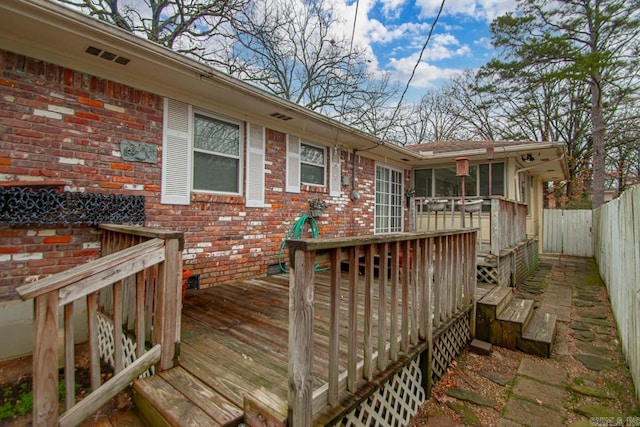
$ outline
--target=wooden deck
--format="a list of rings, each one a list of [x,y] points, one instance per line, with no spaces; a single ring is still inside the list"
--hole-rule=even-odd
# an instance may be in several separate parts
[[[475,281],[475,231],[458,230],[439,233],[411,233],[363,238],[314,239],[290,241],[292,273],[221,285],[187,294],[184,301],[178,366],[134,383],[134,401],[151,425],[235,425],[242,420],[249,425],[326,425],[340,420],[420,355],[425,354],[422,380],[424,389],[429,390],[433,372],[430,356],[436,354],[433,330],[444,331],[465,317],[467,325],[450,331],[455,336],[438,345],[446,347],[432,361],[447,365],[459,350],[458,343],[467,339],[473,328]],[[407,411],[394,415],[402,423],[408,422]],[[377,264],[384,254],[388,261]],[[319,263],[331,268],[318,270]]]
[[[135,403],[145,407],[149,406],[139,398],[153,400],[156,414],[151,416],[154,425],[161,423],[157,417],[163,418],[173,425],[234,425],[242,420],[245,396],[252,395],[268,407],[268,411],[276,414],[276,418],[286,417],[288,385],[288,361],[289,279],[286,274],[232,283],[186,293],[183,306],[179,367],[136,382],[134,388],[139,395]],[[315,287],[315,323],[313,372],[315,389],[327,383],[329,367],[329,274],[317,273]],[[340,369],[346,369],[347,351],[347,303],[341,304],[341,320]],[[346,298],[348,290],[347,274],[343,273],[341,300]],[[361,330],[364,315],[360,314],[358,323]],[[365,313],[362,305],[358,312]],[[374,337],[374,347],[378,343]]]

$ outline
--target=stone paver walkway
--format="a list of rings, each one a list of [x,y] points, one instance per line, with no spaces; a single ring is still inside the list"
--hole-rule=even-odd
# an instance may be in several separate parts
[[[465,414],[463,418],[449,415],[449,425],[480,425],[472,413],[481,414],[484,408],[474,402],[475,396],[502,402],[500,406],[494,407],[500,414],[497,427],[531,426],[640,426],[640,409],[634,394],[632,382],[617,340],[617,332],[608,301],[605,287],[598,274],[594,259],[553,255],[541,256],[539,267],[532,276],[514,290],[518,297],[534,299],[536,310],[557,314],[558,322],[552,357],[546,359],[514,352],[518,366],[517,371],[508,375],[499,372],[501,355],[474,356],[474,358],[498,356],[488,361],[496,372],[481,372],[481,376],[501,385],[497,395],[483,396],[479,388],[464,390],[464,384],[458,384],[457,396],[447,392],[448,399],[454,399],[460,404],[447,404],[450,408],[457,407],[456,414]],[[442,412],[433,414],[435,419],[417,425],[446,425]],[[466,375],[475,374],[472,365]],[[452,381],[445,376],[442,381]]]

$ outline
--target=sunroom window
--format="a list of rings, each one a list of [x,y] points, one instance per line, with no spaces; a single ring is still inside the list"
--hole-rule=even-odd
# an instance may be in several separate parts
[[[194,121],[193,168],[193,189],[197,191],[205,191],[229,193],[240,193],[240,185],[241,155],[240,151],[242,134],[240,124],[222,120],[201,114],[195,114]]]
[[[414,170],[414,177],[415,193],[416,197],[429,197],[456,198],[462,196],[461,178],[456,175],[456,167],[448,168],[420,169]],[[488,164],[474,165],[469,167],[469,176],[465,176],[465,197],[471,197],[480,196],[487,197],[489,194],[489,171]],[[504,195],[504,163],[493,163],[491,172],[492,180],[491,184],[492,188],[491,195]]]

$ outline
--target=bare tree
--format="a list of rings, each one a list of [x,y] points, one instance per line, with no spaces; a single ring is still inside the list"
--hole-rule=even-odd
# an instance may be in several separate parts
[[[131,1],[107,0],[56,0],[57,2],[77,9],[90,16],[113,24],[125,30],[142,36],[176,51],[192,55],[204,61],[207,61],[220,54],[212,49],[211,38],[224,38],[230,36],[230,29],[237,16],[247,5],[250,0],[153,0]]]
[[[339,115],[346,99],[363,95],[368,90],[367,59],[365,54],[338,30],[339,18],[329,2],[323,0],[312,2],[297,0],[256,0],[245,11],[241,20],[235,22],[236,30],[233,49],[226,58],[221,58],[218,65],[227,71],[245,80],[250,81],[281,97],[314,110],[333,116]]]

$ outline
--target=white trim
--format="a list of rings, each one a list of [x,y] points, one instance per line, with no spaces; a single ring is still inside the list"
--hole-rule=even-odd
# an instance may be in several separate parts
[[[192,160],[191,145],[193,126],[193,113],[191,105],[164,97],[163,128],[162,170],[161,187],[161,204],[169,204],[190,205],[190,200]]]
[[[247,164],[246,173],[246,184],[245,188],[246,202],[247,207],[265,207],[265,144],[265,128],[251,123],[246,124],[247,130],[247,143],[246,160]]]
[[[233,119],[225,116],[201,109],[194,109],[191,115],[191,119],[193,123],[196,114],[216,120],[238,126],[239,133],[238,144],[238,156],[204,150],[199,150],[195,149],[195,130],[192,130],[191,141],[191,166],[190,170],[191,180],[191,190],[198,193],[228,195],[238,196],[242,194],[244,182],[243,176],[244,164],[243,150],[245,147],[245,122]],[[237,185],[238,191],[234,192],[219,191],[193,188],[193,177],[195,170],[193,164],[193,158],[196,151],[207,153],[212,153],[217,156],[238,159]]]
[[[287,134],[286,145],[286,192],[299,193],[301,192],[300,185],[300,139],[296,136]]]
[[[374,233],[376,234],[395,233],[404,231],[404,194],[405,190],[404,186],[405,176],[405,172],[403,169],[397,168],[381,162],[376,162],[374,169],[374,193],[376,202],[374,208]],[[388,205],[389,211],[394,206],[400,209],[399,217],[400,221],[400,226],[398,230],[391,230],[388,222],[383,231],[379,231],[377,226],[378,216],[378,196],[377,185],[378,181],[377,176],[378,167],[387,169],[391,173],[399,173],[401,177],[400,188],[399,193],[393,193],[391,189],[389,191],[389,197],[396,197],[400,202],[396,205],[392,204],[392,200],[390,200]],[[392,217],[391,212],[387,212],[386,218],[391,219]],[[391,178],[387,182],[392,183]]]

